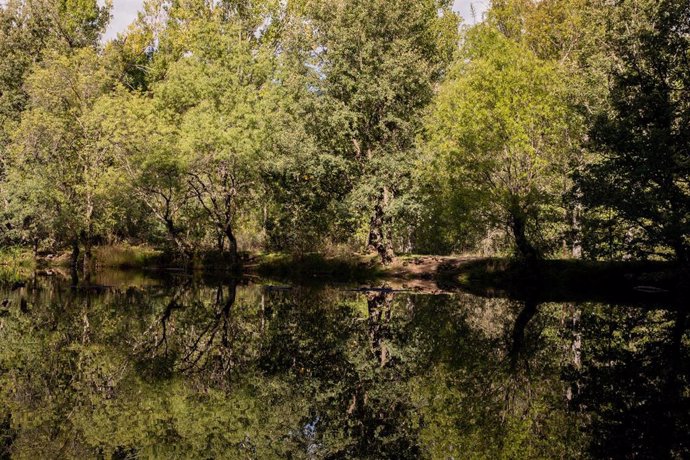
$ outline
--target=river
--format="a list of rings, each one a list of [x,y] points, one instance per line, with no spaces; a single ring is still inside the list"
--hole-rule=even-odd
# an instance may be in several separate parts
[[[87,287],[72,288],[62,277],[35,276],[25,284],[0,288],[0,458],[200,458],[427,459],[502,458],[690,458],[690,337],[686,310],[676,305],[606,304],[594,302],[542,303],[456,292],[406,290],[404,286],[318,285],[299,286],[258,279],[205,279],[180,273],[154,276],[124,272],[109,274]]]

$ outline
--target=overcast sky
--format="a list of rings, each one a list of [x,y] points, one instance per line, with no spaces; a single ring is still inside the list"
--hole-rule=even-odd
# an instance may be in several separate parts
[[[143,0],[113,0],[113,18],[106,33],[105,39],[114,38],[118,33],[124,31],[128,25],[135,19],[138,11],[141,7]],[[487,5],[489,0],[455,0],[454,6],[455,10],[460,12],[466,23],[475,23],[472,14],[472,6],[474,8],[477,19],[481,19],[481,16]]]

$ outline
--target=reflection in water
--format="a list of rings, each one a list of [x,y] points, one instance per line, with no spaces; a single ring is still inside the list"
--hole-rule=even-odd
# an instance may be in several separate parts
[[[384,288],[361,293],[330,287],[285,289],[227,280],[208,283],[183,277],[162,283],[146,280],[128,288],[105,287],[116,283],[97,278],[100,287],[71,289],[69,282],[37,278],[17,290],[0,290],[0,451],[0,457],[25,458],[515,458],[684,458],[690,456],[690,391],[688,318],[685,310],[582,304],[542,304],[476,297],[467,294],[435,295],[396,293]]]

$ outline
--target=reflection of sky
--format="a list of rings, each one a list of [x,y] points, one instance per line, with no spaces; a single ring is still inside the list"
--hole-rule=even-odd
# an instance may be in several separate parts
[[[107,39],[114,38],[120,32],[124,31],[128,25],[135,19],[138,11],[143,4],[143,0],[113,0],[113,17],[105,37]],[[474,8],[474,15],[477,20],[480,20],[484,11],[485,11],[490,0],[454,0],[454,9],[461,13],[466,23],[472,23],[477,22],[473,19],[472,8]],[[0,0],[0,4],[4,1]]]

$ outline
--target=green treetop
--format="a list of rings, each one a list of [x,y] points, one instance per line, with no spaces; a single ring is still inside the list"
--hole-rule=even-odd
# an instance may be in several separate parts
[[[433,160],[432,170],[448,203],[457,202],[467,207],[462,218],[492,228],[506,229],[513,237],[520,256],[529,259],[537,258],[548,246],[550,228],[545,224],[561,222],[560,197],[566,188],[568,157],[572,149],[561,77],[556,67],[547,61],[541,60],[524,46],[509,39],[488,25],[480,25],[468,33],[460,59],[443,85],[433,110],[427,121],[429,136],[428,148]]]

